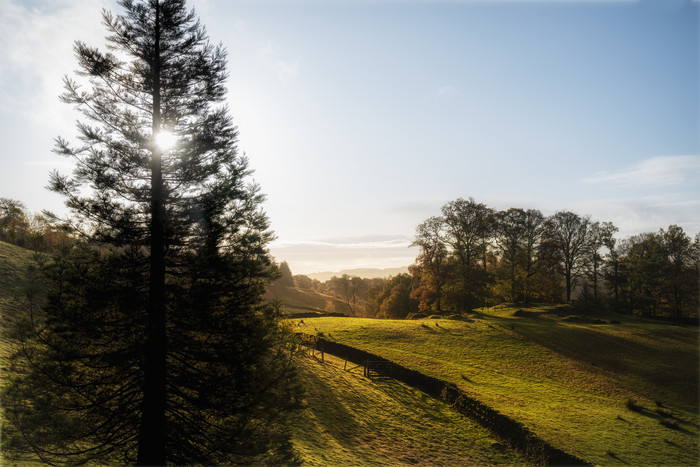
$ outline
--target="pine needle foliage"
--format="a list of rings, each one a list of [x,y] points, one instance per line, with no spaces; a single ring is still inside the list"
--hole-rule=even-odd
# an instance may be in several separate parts
[[[266,246],[273,236],[261,205],[263,198],[257,185],[251,183],[247,159],[237,152],[237,131],[225,105],[226,51],[210,43],[194,12],[178,0],[122,0],[123,15],[103,11],[103,21],[108,31],[106,52],[77,41],[75,47],[79,68],[74,78],[66,78],[63,100],[82,111],[75,141],[57,138],[55,151],[75,161],[73,175],[51,174],[51,189],[63,195],[84,241],[62,249],[41,265],[50,289],[45,306],[18,319],[6,334],[16,345],[3,394],[3,451],[6,458],[39,460],[49,463],[205,464],[286,463],[295,461],[285,420],[299,403],[300,389],[291,366],[290,335],[279,326],[279,309],[262,303],[262,295],[277,273]],[[171,150],[156,145],[159,132],[170,131],[178,141]]]

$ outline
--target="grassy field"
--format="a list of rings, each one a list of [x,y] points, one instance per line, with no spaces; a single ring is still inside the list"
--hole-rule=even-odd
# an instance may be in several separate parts
[[[420,392],[390,379],[367,379],[362,376],[362,368],[347,371],[343,369],[343,361],[326,355],[323,363],[310,358],[298,358],[299,373],[306,388],[305,409],[300,415],[295,425],[294,444],[306,465],[405,465],[409,464],[428,465],[524,465],[526,461],[504,447],[487,432],[470,420],[458,414],[445,405]]]
[[[343,318],[314,318],[296,322],[296,328],[303,332],[323,333],[324,337],[375,353],[430,375],[451,381],[476,398],[523,423],[548,442],[593,463],[605,465],[698,465],[698,330],[694,327],[683,327],[613,314],[584,314],[567,307],[541,307],[517,311],[511,308],[488,309],[462,320],[443,320],[391,321]],[[642,408],[636,412],[625,407],[629,399],[636,399]],[[608,324],[593,324],[594,318]]]
[[[644,320],[622,315],[598,313],[567,307],[542,307],[519,310],[505,307],[482,310],[459,320],[441,319],[398,321],[349,318],[310,318],[292,321],[296,330],[318,335],[376,353],[418,371],[453,382],[474,397],[521,422],[546,441],[577,456],[599,465],[698,465],[698,346],[698,328]],[[343,371],[337,362],[321,364],[308,359],[299,361],[299,371],[308,390],[306,408],[298,419],[295,443],[306,463],[317,465],[402,464],[520,464],[524,461],[505,449],[479,427],[423,394],[390,380],[368,380],[356,373]],[[0,315],[3,321],[27,310],[27,292],[33,285],[34,252],[0,242]],[[299,291],[287,305],[288,311],[325,310],[329,297],[305,294]],[[10,343],[0,340],[0,357],[7,358]],[[637,400],[640,408],[633,411],[626,406],[629,399]]]

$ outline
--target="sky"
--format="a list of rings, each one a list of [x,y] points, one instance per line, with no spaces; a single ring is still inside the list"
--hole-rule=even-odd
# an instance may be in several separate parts
[[[391,268],[413,264],[418,251],[410,246],[417,226],[451,200],[470,197],[495,209],[540,209],[546,216],[565,209],[619,226],[621,238],[678,224],[691,236],[700,230],[700,1],[686,0],[190,0],[213,42],[225,45],[229,59],[228,106],[240,133],[239,148],[250,160],[255,180],[267,196],[264,206],[278,239],[269,246],[277,261],[287,261],[295,275],[362,267]],[[51,152],[55,136],[75,136],[76,111],[58,101],[63,78],[77,68],[71,47],[76,39],[102,48],[105,34],[99,14],[102,7],[117,13],[121,10],[114,0],[0,0],[0,196],[20,200],[34,213],[46,209],[65,214],[61,197],[45,189],[51,169],[70,172],[70,164]]]

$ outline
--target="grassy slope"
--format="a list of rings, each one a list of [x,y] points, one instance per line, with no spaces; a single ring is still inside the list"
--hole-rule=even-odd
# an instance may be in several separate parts
[[[447,406],[419,392],[393,380],[383,379],[370,380],[363,377],[361,368],[350,371],[343,371],[343,361],[326,355],[324,364],[310,358],[299,358],[298,368],[307,390],[304,410],[295,425],[295,445],[306,465],[366,465],[375,464],[398,465],[404,464],[437,465],[493,464],[524,465],[525,461],[503,447],[487,432],[468,419],[459,415]]]
[[[7,320],[27,311],[27,297],[28,285],[33,284],[31,269],[35,267],[34,252],[0,241],[0,319],[3,325]],[[2,336],[0,340],[0,366],[5,367],[7,363],[7,359],[12,352],[12,345]],[[2,452],[0,448],[0,465],[4,464]],[[4,371],[3,369],[0,385],[4,384]],[[0,413],[0,428],[4,422]]]
[[[4,323],[16,316],[27,312],[29,308],[29,296],[33,296],[33,300],[38,303],[41,299],[43,288],[36,279],[37,273],[32,271],[38,267],[34,257],[37,253],[0,241],[0,319]],[[10,351],[9,344],[3,336],[0,340],[0,357],[6,358]]]
[[[25,294],[26,285],[29,278],[29,269],[35,265],[34,257],[35,253],[31,251],[0,241],[0,315],[5,316],[12,316],[20,311],[26,299]]]
[[[595,325],[567,322],[562,315],[572,311],[547,308],[533,309],[524,317],[513,317],[514,309],[491,309],[475,315],[468,321],[436,320],[396,321],[332,318],[307,319],[296,328],[308,332],[323,332],[326,337],[373,352],[428,374],[451,381],[479,399],[522,422],[547,441],[591,462],[608,465],[627,462],[633,464],[696,464],[698,456],[698,328],[676,326],[615,315],[603,318],[620,320],[620,324]],[[674,412],[680,429],[670,429],[660,425],[661,417],[656,412],[657,399]],[[641,413],[633,412],[624,407],[628,398],[637,398],[647,409]]]
[[[332,296],[317,293],[313,291],[300,289],[295,287],[280,286],[279,284],[274,284],[269,289],[265,296],[266,300],[280,300],[283,304],[285,313],[314,312],[324,312],[339,310],[347,310],[347,305],[343,302]]]

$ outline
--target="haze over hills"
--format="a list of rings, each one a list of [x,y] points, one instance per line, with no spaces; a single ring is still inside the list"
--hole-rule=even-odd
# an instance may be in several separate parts
[[[386,268],[363,268],[345,269],[335,272],[327,271],[308,274],[304,274],[309,278],[318,280],[322,282],[326,281],[334,276],[341,276],[346,273],[349,276],[354,276],[371,279],[374,278],[386,278],[408,272],[408,267]]]

